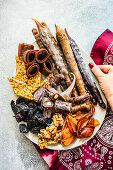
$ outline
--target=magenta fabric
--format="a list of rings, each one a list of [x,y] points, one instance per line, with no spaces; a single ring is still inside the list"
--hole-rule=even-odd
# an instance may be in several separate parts
[[[90,55],[93,60],[94,60],[97,65],[108,64],[113,64],[113,33],[108,29],[107,29],[99,36],[94,44],[93,49],[92,47],[91,53]]]
[[[85,144],[79,147],[73,149],[62,151],[50,150],[48,149],[40,150],[37,144],[35,146],[37,150],[46,162],[48,165],[50,170],[68,170],[66,169],[73,170],[100,170],[100,169],[104,170],[108,170],[113,169],[113,113],[111,110],[109,105],[107,106],[106,115],[104,121],[101,127],[94,137],[89,141]],[[98,37],[93,47],[90,55],[97,65],[100,64],[113,64],[113,33],[109,30],[107,29]]]

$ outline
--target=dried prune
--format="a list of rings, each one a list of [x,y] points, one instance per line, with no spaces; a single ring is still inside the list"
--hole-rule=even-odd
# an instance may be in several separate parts
[[[39,110],[33,115],[33,119],[35,120],[39,120],[38,119],[40,113],[42,115]]]
[[[16,105],[15,103],[12,99],[11,103],[11,107],[15,115],[14,117],[15,117],[17,122],[19,122],[23,121],[27,123],[27,125],[23,124],[20,124],[19,126],[20,132],[27,133],[29,131],[33,132],[34,133],[39,133],[40,129],[46,128],[45,127],[50,125],[51,121],[52,120],[44,118],[43,114],[44,108],[40,103],[37,103],[33,101],[25,99],[21,97],[19,97],[16,101]]]
[[[46,120],[46,126],[50,126],[51,122],[52,124],[52,119],[48,118]]]
[[[20,132],[23,133],[27,133],[28,131],[27,126],[24,124],[20,124],[19,127]]]
[[[20,122],[24,120],[24,116],[19,113],[18,114],[17,113],[15,117],[17,122]]]
[[[33,101],[31,101],[28,105],[29,108],[32,108],[34,113],[37,111],[37,104]]]
[[[27,114],[25,117],[24,115],[24,120],[22,121],[27,122],[29,121],[29,118]]]
[[[31,133],[32,131],[35,135],[36,132],[36,134],[40,132],[40,127],[38,126],[39,127],[35,127],[31,129]]]
[[[37,117],[38,122],[42,124],[45,124],[46,122],[46,118],[43,117],[43,115],[39,114]]]
[[[42,105],[37,104],[37,108],[41,111],[43,112],[44,108]]]
[[[32,118],[34,113],[33,111],[33,108],[29,108],[28,114],[29,118],[33,119]]]
[[[16,107],[18,107],[19,113],[21,113],[23,115],[27,115],[25,114],[29,111],[29,107],[24,103],[19,103],[21,104],[17,104]]]
[[[12,99],[11,104],[11,106],[12,110],[15,115],[19,113],[20,110],[19,109],[15,104],[15,103]]]
[[[45,128],[46,126],[42,124],[39,125],[40,130]]]
[[[30,120],[27,122],[27,126],[29,130],[33,128],[31,127],[34,127],[39,124],[39,123],[34,120]]]
[[[25,99],[21,97],[19,97],[16,101],[16,105],[21,103],[25,102]]]

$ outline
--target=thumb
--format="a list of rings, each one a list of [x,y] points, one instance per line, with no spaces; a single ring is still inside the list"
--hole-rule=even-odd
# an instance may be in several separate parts
[[[90,66],[91,70],[93,73],[97,78],[98,80],[100,76],[101,78],[104,74],[98,66],[92,63],[89,63],[89,68]]]

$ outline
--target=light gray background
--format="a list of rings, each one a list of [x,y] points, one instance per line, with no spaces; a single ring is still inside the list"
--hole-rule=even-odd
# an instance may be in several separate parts
[[[111,29],[113,32],[113,0],[0,0],[0,80],[1,78],[0,85],[0,170],[45,170],[49,168],[38,153],[30,141],[22,134],[20,134],[17,126],[16,122],[12,116],[13,115],[10,107],[11,93],[11,88],[7,79],[8,76],[12,76],[15,66],[15,56],[17,52],[18,43],[21,42],[32,43],[34,40],[34,38],[31,31],[33,26],[35,25],[31,18],[35,18],[41,21],[46,21],[53,33],[55,33],[54,23],[62,27],[67,27],[68,31],[78,42],[89,55],[91,50],[91,49],[97,37],[107,28]]]

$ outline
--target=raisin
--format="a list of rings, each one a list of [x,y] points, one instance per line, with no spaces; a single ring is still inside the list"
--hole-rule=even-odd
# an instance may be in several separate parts
[[[20,132],[23,133],[27,133],[28,131],[27,126],[24,124],[20,124],[19,127]]]
[[[50,126],[51,122],[52,124],[52,119],[48,118],[46,120],[46,126]]]
[[[35,135],[36,132],[36,134],[40,132],[40,127],[38,126],[39,127],[35,127],[31,129],[31,133],[32,131]]]
[[[20,110],[19,109],[15,104],[15,103],[12,99],[11,104],[11,106],[12,110],[15,115],[19,113]]]
[[[38,111],[39,110],[43,112],[44,108],[42,105],[39,105],[37,104]]]
[[[35,120],[38,120],[40,114],[43,115],[39,112],[41,111],[37,111],[33,116],[34,121]]]
[[[24,120],[24,116],[19,113],[18,114],[17,113],[15,117],[17,122],[20,122]]]
[[[28,113],[29,109],[29,107],[24,103],[19,104],[15,105],[17,106],[19,111],[22,115],[26,115]]]
[[[37,119],[39,123],[44,124],[46,123],[46,118],[42,117],[39,116]]]
[[[25,117],[24,115],[24,120],[22,121],[28,122],[29,120],[29,118],[27,114]]]
[[[25,99],[21,97],[19,97],[16,101],[16,105],[21,103],[25,102]]]
[[[34,113],[37,111],[37,104],[33,101],[29,103],[28,106],[30,108],[32,108]]]
[[[27,122],[27,126],[29,130],[33,128],[31,127],[35,127],[36,126],[36,122],[34,120],[30,120]]]
[[[30,119],[32,119],[34,112],[33,113],[33,108],[29,108],[28,115]]]

